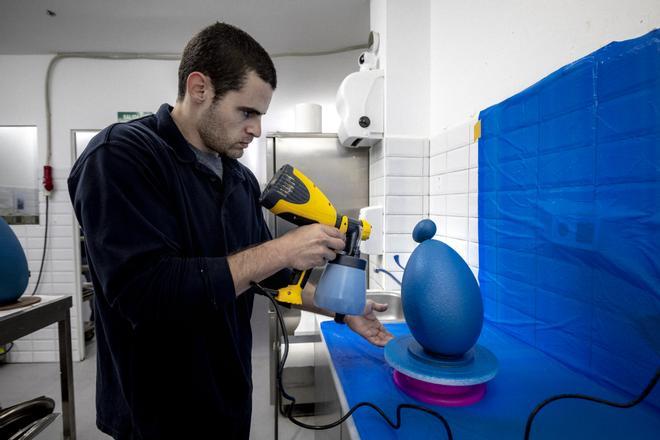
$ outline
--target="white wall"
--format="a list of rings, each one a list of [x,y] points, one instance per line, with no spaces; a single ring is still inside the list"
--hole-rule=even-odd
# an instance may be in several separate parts
[[[0,106],[0,125],[36,125],[39,150],[39,164],[43,166],[45,158],[45,135],[46,131],[44,97],[45,76],[50,56],[0,56],[0,95],[8,105]],[[68,196],[65,190],[65,174],[56,168],[54,172],[55,188],[50,201],[50,213],[48,251],[38,294],[45,295],[72,295],[75,291],[73,226]],[[51,362],[57,360],[57,329],[52,325],[17,341],[8,358],[10,362]],[[45,207],[43,193],[40,189],[40,225],[11,226],[25,251],[32,276],[27,288],[28,293],[33,291],[37,276],[43,250],[44,220]],[[81,357],[82,332],[80,324],[79,301],[74,295],[74,306],[71,312],[74,360]],[[2,157],[3,162],[9,158]]]
[[[430,48],[430,39],[429,0],[388,0],[386,8],[386,26],[387,38],[385,46],[387,57],[387,69],[385,73],[386,102],[385,127],[385,136],[428,137],[429,118],[428,114],[429,102],[429,74],[430,64],[428,56]]]
[[[274,59],[278,77],[278,85],[274,95],[267,115],[264,119],[264,127],[266,131],[295,131],[295,117],[294,108],[295,104],[303,102],[313,102],[322,105],[322,132],[327,133],[336,133],[339,121],[335,106],[336,93],[342,80],[349,74],[358,70],[358,60],[361,50],[321,56],[297,57],[282,57]],[[365,46],[367,37],[365,34]]]
[[[430,139],[429,186],[429,217],[435,222],[437,229],[435,238],[449,245],[467,262],[477,279],[479,264],[478,231],[478,144],[474,134],[475,120],[471,120],[443,131]]]
[[[262,139],[253,143],[247,151],[242,162],[250,167],[262,184],[266,184],[266,171],[265,167],[266,149],[265,134],[276,131],[289,132],[295,131],[295,104],[305,102],[310,102],[322,105],[322,132],[327,133],[336,133],[339,122],[339,117],[336,111],[335,102],[336,93],[342,80],[350,73],[358,70],[358,58],[361,50],[321,56],[295,57],[282,57],[273,59],[277,70],[278,84],[266,116],[263,118],[262,131]],[[365,46],[367,37],[365,34]]]
[[[44,272],[38,294],[75,295],[72,316],[74,359],[80,359],[84,349],[81,314],[78,293],[79,274],[76,266],[77,250],[76,226],[66,186],[66,180],[72,164],[71,129],[100,129],[116,121],[118,111],[155,111],[162,102],[173,103],[176,97],[178,61],[62,59],[55,67],[52,82],[53,147],[52,160],[55,188],[50,199],[49,241]],[[345,75],[357,69],[354,52],[327,56],[275,59],[280,84],[264,122],[264,131],[284,131],[293,129],[293,104],[305,100],[322,104],[324,112],[324,131],[335,131],[338,118],[334,110],[334,98],[338,85]],[[0,95],[8,105],[0,106],[0,125],[37,125],[40,165],[45,161],[46,126],[44,96],[45,74],[51,56],[14,56],[0,55]],[[10,362],[57,361],[56,329],[52,326],[18,341],[9,356]],[[31,293],[38,272],[43,245],[45,207],[43,193],[40,193],[41,225],[12,226],[26,252],[32,276],[28,289]],[[259,150],[257,140],[248,150]],[[254,167],[247,156],[244,163]],[[257,176],[261,172],[253,168]]]
[[[477,145],[474,139],[474,126],[478,112],[515,94],[561,67],[613,41],[636,37],[660,26],[660,7],[657,0],[606,1],[537,1],[507,0],[496,2],[481,0],[458,2],[427,0],[371,0],[371,28],[381,34],[381,65],[385,66],[386,127],[384,141],[371,151],[370,203],[385,205],[385,246],[389,248],[382,257],[370,257],[372,265],[398,270],[389,260],[393,253],[402,253],[403,260],[414,247],[415,243],[404,244],[405,232],[410,233],[417,218],[430,216],[438,226],[437,238],[449,244],[468,262],[474,272],[478,274]],[[427,187],[418,193],[424,202],[419,212],[393,212],[410,209],[396,192],[404,191],[402,177],[410,179],[413,175],[427,179]],[[425,149],[423,174],[414,175],[415,156],[420,150],[415,139],[430,139],[430,148]],[[388,278],[370,273],[371,287],[395,288]]]
[[[519,92],[558,69],[613,41],[640,36],[660,25],[660,4],[655,0],[635,0],[628,2],[586,0],[582,1],[533,1],[511,0],[495,2],[473,0],[464,2],[431,2],[430,133],[429,212],[438,227],[438,238],[451,245],[468,263],[478,276],[478,147],[474,137],[474,127],[478,112]]]
[[[636,37],[660,26],[660,3],[656,0],[557,0],[553,1],[527,0],[470,0],[466,1],[431,1],[430,16],[431,23],[430,74],[430,135],[438,134],[444,128],[461,123],[481,110],[499,102],[533,84],[555,70],[613,41]]]
[[[399,290],[399,285],[388,276],[373,272],[377,268],[384,268],[401,281],[403,272],[394,261],[394,256],[399,255],[403,266],[417,244],[412,240],[411,233],[417,222],[428,216],[428,175],[429,145],[428,141],[429,75],[430,64],[428,57],[430,42],[429,0],[371,0],[372,30],[379,32],[381,39],[379,55],[381,67],[385,68],[385,138],[370,150],[370,205],[384,207],[383,232],[383,256],[370,256],[369,287]]]

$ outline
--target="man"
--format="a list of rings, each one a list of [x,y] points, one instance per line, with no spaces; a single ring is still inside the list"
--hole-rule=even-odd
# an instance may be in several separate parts
[[[249,438],[251,410],[251,318],[253,299],[252,280],[274,288],[287,285],[291,267],[301,270],[324,264],[344,247],[345,237],[335,228],[317,224],[300,227],[277,239],[271,239],[258,203],[259,187],[254,175],[236,160],[261,131],[261,118],[268,108],[277,81],[274,66],[266,51],[244,31],[219,22],[198,33],[186,46],[180,63],[178,98],[173,108],[163,104],[155,115],[106,128],[92,140],[71,171],[68,184],[76,215],[85,235],[95,295],[97,338],[97,427],[117,439]],[[372,313],[387,307],[369,302],[363,316],[346,317],[347,324],[374,344],[384,345],[391,337]],[[313,310],[310,292],[306,291],[304,308]]]

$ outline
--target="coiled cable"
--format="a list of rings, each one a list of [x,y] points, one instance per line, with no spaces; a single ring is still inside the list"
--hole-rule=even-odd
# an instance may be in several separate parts
[[[264,288],[257,283],[252,282],[255,292],[268,298],[274,306],[282,334],[284,338],[284,349],[281,361],[277,371],[277,382],[278,388],[282,396],[291,402],[286,411],[286,415],[289,420],[296,425],[303,428],[313,430],[324,430],[333,428],[345,422],[355,411],[361,407],[369,407],[373,409],[394,429],[399,429],[401,426],[401,413],[403,409],[411,409],[424,412],[436,418],[442,422],[449,440],[453,439],[452,431],[447,421],[443,416],[432,410],[423,406],[412,404],[398,404],[396,412],[396,421],[394,422],[389,418],[381,408],[370,402],[360,402],[356,404],[343,416],[339,419],[331,423],[323,425],[313,425],[304,423],[294,418],[292,412],[296,399],[285,391],[282,381],[282,375],[284,366],[288,355],[289,347],[288,337],[285,325],[277,302],[272,295],[267,292],[271,289]]]

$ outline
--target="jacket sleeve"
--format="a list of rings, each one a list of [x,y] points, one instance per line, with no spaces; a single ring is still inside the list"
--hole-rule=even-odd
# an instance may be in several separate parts
[[[291,269],[285,268],[267,278],[263,280],[260,284],[265,287],[272,289],[278,289],[286,286],[290,283],[293,273]],[[272,239],[267,227],[264,222],[264,228],[268,234],[268,238],[261,241],[266,241]]]
[[[167,191],[167,179],[176,176],[166,176],[152,152],[144,148],[107,143],[98,147],[80,164],[76,164],[69,179],[69,190],[76,214],[85,235],[89,258],[103,295],[111,306],[130,321],[134,327],[149,321],[174,320],[222,307],[228,303],[236,300],[233,281],[226,257],[196,257],[184,256],[180,245],[183,232],[177,221],[176,212]]]
[[[270,289],[280,289],[278,288],[288,286],[293,274],[292,269],[284,268],[260,282],[261,285]],[[256,212],[266,212],[259,204],[260,194],[259,185],[257,180],[251,172],[248,172],[256,204],[255,208]],[[262,214],[260,218],[261,231],[260,232],[260,242],[265,242],[273,239],[272,235]]]

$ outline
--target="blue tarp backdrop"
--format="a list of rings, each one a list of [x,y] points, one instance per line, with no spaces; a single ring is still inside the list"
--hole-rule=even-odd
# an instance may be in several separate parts
[[[479,142],[479,275],[487,321],[601,383],[637,395],[660,366],[660,29],[641,37],[609,45],[557,71],[522,92],[480,113],[483,134]],[[660,408],[660,394],[654,392],[649,400]]]

